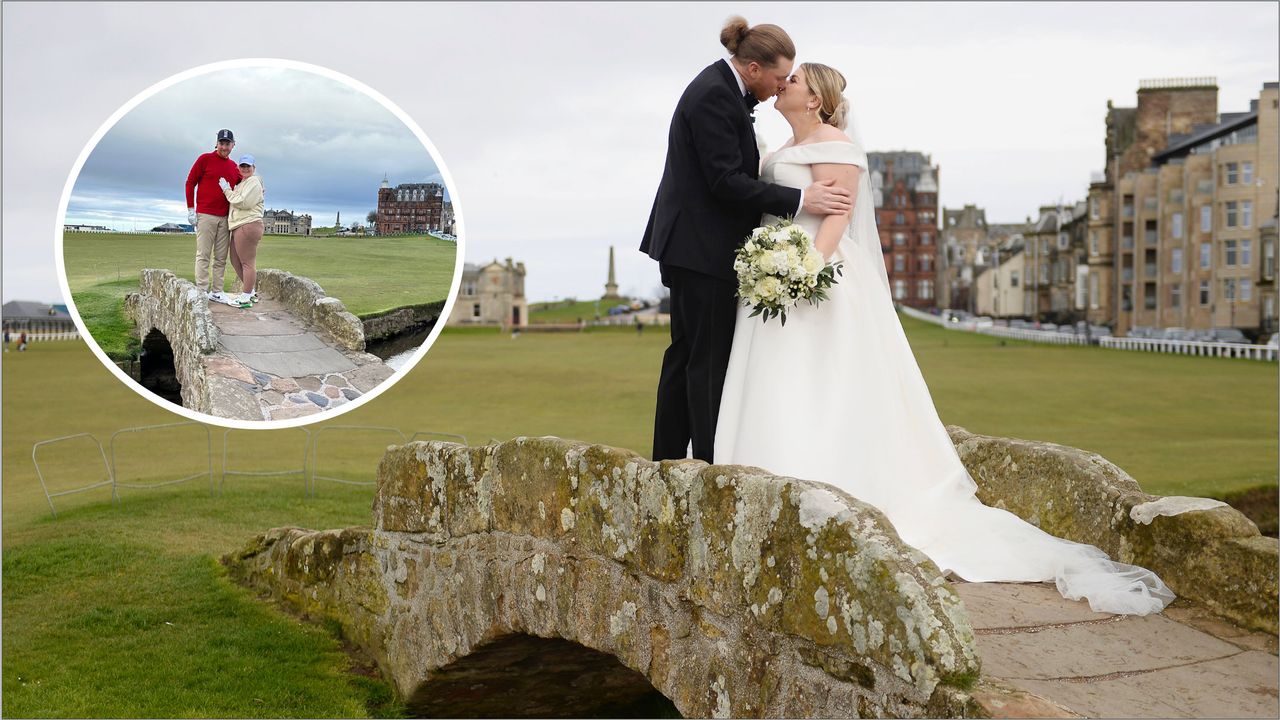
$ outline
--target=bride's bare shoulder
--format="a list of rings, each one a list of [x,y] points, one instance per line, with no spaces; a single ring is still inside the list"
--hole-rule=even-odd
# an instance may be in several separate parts
[[[815,134],[815,140],[821,142],[829,142],[833,141],[851,143],[853,142],[846,133],[838,128],[831,125],[823,124]]]

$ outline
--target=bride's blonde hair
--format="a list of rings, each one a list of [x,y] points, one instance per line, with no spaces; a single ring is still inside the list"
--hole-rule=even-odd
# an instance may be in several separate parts
[[[822,99],[822,104],[817,110],[819,119],[824,123],[829,124],[842,130],[846,129],[849,104],[843,93],[848,83],[840,72],[826,65],[805,62],[800,66],[804,73],[806,82],[812,94]]]

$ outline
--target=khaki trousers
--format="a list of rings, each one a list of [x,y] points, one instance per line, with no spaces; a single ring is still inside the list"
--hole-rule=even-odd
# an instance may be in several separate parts
[[[227,217],[204,214],[197,214],[195,276],[197,288],[203,291],[223,292],[225,270],[230,242],[230,236]],[[210,262],[212,258],[212,279],[210,275]]]

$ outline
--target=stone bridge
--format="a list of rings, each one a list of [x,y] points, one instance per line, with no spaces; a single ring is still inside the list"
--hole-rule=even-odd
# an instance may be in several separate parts
[[[1051,586],[949,583],[926,557],[901,543],[882,513],[834,488],[739,466],[712,466],[693,460],[653,463],[628,451],[550,438],[522,438],[482,447],[422,441],[389,448],[378,468],[372,527],[316,532],[295,528],[274,528],[224,560],[233,577],[311,618],[337,618],[347,639],[370,655],[416,715],[427,716],[643,716],[770,717],[1168,715],[1172,684],[1195,696],[1180,672],[1198,666],[1224,703],[1199,714],[1275,716],[1277,544],[1234,510],[1209,500],[1145,496],[1132,479],[1097,455],[1059,446],[979,436],[949,428],[987,503],[1002,506],[1063,537],[1099,544],[1117,559],[1154,568],[1179,594],[1183,617],[1113,618],[1060,599]],[[1126,705],[1098,701],[1114,683],[1129,682]],[[1129,672],[1092,672],[1110,662]],[[1183,638],[1178,648],[1152,638]]]
[[[274,269],[259,270],[256,283],[261,301],[248,310],[210,302],[192,283],[162,269],[143,269],[140,275],[140,290],[125,297],[125,313],[143,344],[139,381],[150,390],[188,408],[217,417],[247,420],[276,420],[298,417],[336,408],[356,398],[390,377],[394,372],[377,357],[366,352],[362,321],[347,310],[340,300],[328,296],[313,280]]]

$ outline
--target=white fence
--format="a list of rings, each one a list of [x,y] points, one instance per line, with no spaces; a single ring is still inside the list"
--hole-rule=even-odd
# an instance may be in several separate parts
[[[1104,336],[1094,338],[1101,347],[1116,349],[1194,355],[1198,356],[1242,358],[1266,361],[1276,361],[1280,352],[1276,347],[1217,342],[1167,340],[1140,338],[1119,338]],[[953,330],[959,330],[1018,340],[1055,344],[1080,345],[1091,344],[1084,336],[1052,331],[1021,328],[1011,328],[995,325],[978,325],[971,320],[959,322],[951,322],[938,316],[905,306],[899,306],[900,311],[907,316]]]
[[[74,330],[68,331],[26,331],[26,338],[28,343],[33,342],[60,340],[74,340],[79,338],[78,331]],[[9,331],[9,342],[16,344],[22,331]]]
[[[1104,347],[1116,349],[1183,354],[1202,356],[1244,358],[1268,361],[1277,360],[1278,349],[1270,346],[1215,342],[1187,341],[1140,338],[1120,338],[1106,337],[1101,339],[1100,344]]]

